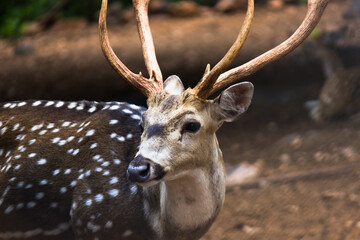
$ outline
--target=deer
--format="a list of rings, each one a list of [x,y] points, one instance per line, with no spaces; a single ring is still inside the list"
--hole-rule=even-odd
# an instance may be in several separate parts
[[[212,69],[208,64],[202,78],[195,87],[185,89],[179,77],[170,75],[164,82],[156,57],[147,11],[149,0],[133,0],[137,25],[149,78],[134,73],[127,68],[116,55],[110,45],[106,24],[107,0],[103,0],[99,18],[99,33],[101,46],[105,56],[113,68],[128,83],[147,97],[147,108],[123,102],[108,102],[82,101],[71,102],[42,100],[13,101],[0,104],[0,239],[108,239],[131,239],[184,240],[199,239],[210,227],[219,213],[225,198],[225,175],[223,157],[215,134],[224,122],[234,121],[247,110],[251,102],[254,86],[249,82],[235,82],[286,55],[298,46],[310,33],[320,19],[328,0],[309,0],[307,14],[296,32],[281,44],[247,63],[226,71],[243,45],[249,31],[254,12],[254,0],[248,0],[248,7],[244,21],[236,40],[224,57]],[[208,99],[211,95],[228,86],[215,99]]]

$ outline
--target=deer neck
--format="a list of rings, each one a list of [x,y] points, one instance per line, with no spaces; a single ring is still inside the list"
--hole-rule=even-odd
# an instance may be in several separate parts
[[[213,159],[210,159],[207,167],[190,170],[182,176],[174,180],[162,182],[155,187],[144,188],[145,196],[147,203],[151,205],[150,209],[158,209],[147,215],[152,226],[154,230],[158,235],[160,239],[198,239],[203,233],[207,231],[213,221],[218,214],[224,201],[225,193],[225,176],[221,151],[218,146],[212,155]],[[221,158],[220,162],[217,158]],[[145,205],[145,209],[149,207]]]

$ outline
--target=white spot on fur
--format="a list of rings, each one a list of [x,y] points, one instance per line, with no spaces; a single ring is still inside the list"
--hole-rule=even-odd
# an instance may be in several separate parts
[[[28,103],[24,102],[20,102],[19,104],[18,102],[18,107],[21,107],[26,105]]]
[[[77,103],[75,102],[71,102],[67,107],[68,109],[72,109],[76,107],[77,105]]]
[[[39,200],[43,198],[44,198],[45,194],[46,193],[40,192],[35,195],[35,199]]]
[[[58,203],[57,202],[53,202],[50,204],[50,208],[57,208],[58,207]]]
[[[76,179],[75,181],[74,179],[70,184],[71,187],[75,187],[77,183]]]
[[[58,108],[63,106],[64,104],[64,102],[62,101],[60,101],[56,103],[55,107],[57,107]]]
[[[53,176],[54,176],[60,173],[60,169],[57,169],[53,171]]]
[[[93,232],[96,232],[100,230],[102,228],[98,225],[96,225],[90,222],[87,223],[87,228]]]
[[[111,221],[107,221],[104,227],[107,228],[112,228],[113,224],[113,222]]]
[[[45,179],[44,179],[40,181],[39,184],[40,185],[45,185],[49,182]]]
[[[114,159],[113,162],[115,165],[119,165],[121,162],[122,161],[118,159]]]
[[[92,205],[92,199],[88,199],[85,201],[85,205],[89,207]]]
[[[34,106],[39,106],[41,103],[41,101],[36,101],[31,105]]]
[[[93,106],[87,111],[90,113],[92,113],[96,111],[96,107],[94,106]]]
[[[131,114],[131,118],[135,120],[139,120],[142,118],[138,115],[133,114],[132,116]]]
[[[126,139],[122,136],[118,136],[120,137],[117,137],[117,140],[120,142],[124,142],[125,140]]]
[[[43,158],[42,158],[38,160],[37,163],[39,165],[43,165],[47,163],[47,160]]]
[[[52,101],[48,101],[45,105],[45,107],[47,107],[52,105],[56,102]]]
[[[109,196],[113,198],[117,197],[119,193],[119,190],[117,189],[112,189],[108,191]]]
[[[79,149],[75,149],[72,154],[74,156],[78,154],[80,150]]]
[[[80,104],[76,107],[76,111],[77,109],[79,111],[84,109],[84,104]]]
[[[109,183],[112,185],[118,183],[118,177],[114,177],[110,178],[110,179]]]
[[[125,238],[130,236],[134,233],[130,230],[126,230],[121,236],[121,237]]]
[[[92,129],[88,131],[87,130],[86,136],[90,136],[94,135],[95,131],[96,130]]]
[[[71,123],[72,122],[66,121],[64,123],[63,121],[62,127],[68,127]]]
[[[94,143],[90,145],[90,149],[93,149],[97,147],[99,145],[96,143]]]
[[[59,191],[62,195],[63,194],[66,193],[67,189],[66,187],[61,187]]]
[[[52,141],[50,142],[54,143],[54,144],[59,142],[60,140],[60,138],[58,137],[56,137],[50,140]]]
[[[97,196],[96,194],[94,198],[95,202],[100,203],[103,201],[104,197],[102,194],[97,194]]]
[[[132,114],[133,112],[131,110],[127,109],[123,109],[122,111],[127,114]]]
[[[113,105],[108,109],[111,110],[117,110],[121,107],[117,105]]]
[[[28,202],[26,206],[28,207],[26,208],[32,208],[36,206],[36,203],[33,201],[29,201],[31,202]]]
[[[138,189],[137,185],[132,185],[134,186],[131,186],[130,190],[132,195],[135,195],[137,193]]]
[[[117,119],[113,119],[109,121],[109,124],[113,125],[118,123],[119,121]]]

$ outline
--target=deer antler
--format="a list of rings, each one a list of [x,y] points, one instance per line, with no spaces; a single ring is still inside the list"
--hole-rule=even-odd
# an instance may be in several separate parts
[[[276,47],[240,66],[232,69],[220,75],[217,70],[211,77],[207,77],[211,72],[209,74],[205,73],[204,77],[192,91],[199,98],[205,99],[216,91],[225,87],[236,81],[253,73],[265,66],[283,57],[289,53],[302,43],[308,36],[318,23],[329,0],[308,0],[308,11],[302,23],[292,36]],[[226,56],[217,64],[220,65],[224,62],[224,66],[219,66],[219,69],[223,69],[229,66],[235,56],[231,55],[230,60],[224,60]],[[246,21],[251,21],[249,17],[246,17],[244,22],[246,27],[249,23]],[[244,26],[239,35],[239,37],[243,31],[246,35]],[[248,15],[250,6],[250,0],[249,0]],[[231,52],[231,48],[227,54],[227,55]],[[213,80],[216,76],[217,80]]]
[[[149,24],[147,9],[148,9],[149,0],[144,1],[138,0],[133,0],[136,16],[139,34],[146,66],[150,76],[148,80],[140,74],[136,74],[130,71],[119,59],[114,52],[110,45],[106,24],[107,4],[108,0],[103,0],[102,3],[99,19],[99,35],[102,49],[105,56],[113,68],[132,86],[137,89],[147,97],[157,92],[163,91],[163,81],[160,69],[156,59],[155,50]]]
[[[208,64],[206,68],[205,72],[202,78],[195,88],[192,91],[200,98],[205,99],[209,96],[208,91],[210,91],[218,78],[230,65],[233,61],[244,44],[250,30],[251,24],[253,18],[254,12],[254,0],[248,0],[248,6],[246,16],[243,23],[242,27],[235,41],[224,57],[216,64],[214,68],[210,72],[210,65]]]

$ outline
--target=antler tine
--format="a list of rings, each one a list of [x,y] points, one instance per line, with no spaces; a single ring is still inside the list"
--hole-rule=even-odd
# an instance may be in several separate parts
[[[308,37],[319,21],[326,7],[329,0],[308,0],[308,8],[307,13],[303,21],[296,31],[289,38],[279,45],[270,50],[254,59],[238,67],[232,69],[220,75],[213,87],[208,93],[207,96],[211,95],[218,90],[223,88],[238,80],[251,74],[257,71],[267,65],[283,57],[292,51],[304,41]]]
[[[210,65],[208,64],[206,68],[205,72],[202,78],[195,88],[191,90],[197,97],[204,99],[210,95],[209,92],[220,75],[222,73],[228,68],[235,58],[244,44],[250,30],[251,25],[254,13],[254,0],[248,0],[248,6],[246,15],[240,31],[235,41],[224,57],[216,64],[214,68],[210,72]]]
[[[145,63],[151,80],[152,78],[156,81],[162,84],[163,79],[161,71],[156,58],[155,49],[151,32],[149,23],[148,12],[148,7],[150,0],[133,0],[133,4],[135,9],[136,18],[138,29],[140,39],[142,46]]]
[[[144,52],[145,60],[149,66],[152,66],[149,68],[150,79],[145,78],[140,74],[136,74],[130,71],[119,59],[114,52],[110,44],[106,24],[106,20],[107,8],[108,0],[102,0],[102,4],[99,19],[99,36],[102,49],[103,52],[108,61],[118,74],[122,76],[122,78],[132,86],[137,89],[143,94],[148,97],[157,92],[162,91],[163,85],[161,72],[158,66],[155,57],[155,64],[153,60],[155,56],[154,47],[150,47],[144,48],[143,46]],[[148,43],[143,43],[143,45],[153,45],[150,30],[148,27],[148,33],[143,35],[148,35],[150,32],[150,40],[148,37],[144,37],[144,41],[151,41]],[[138,19],[142,20],[143,16]],[[148,20],[146,20],[147,24],[148,26]],[[149,65],[148,62],[152,62]],[[150,61],[147,61],[148,58]]]

